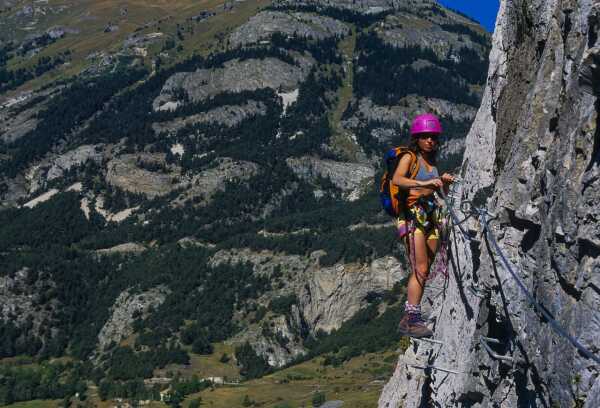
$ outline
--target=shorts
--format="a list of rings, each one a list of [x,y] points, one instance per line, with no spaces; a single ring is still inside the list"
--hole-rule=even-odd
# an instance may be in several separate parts
[[[414,231],[415,235],[419,234],[425,236],[427,241],[434,240],[439,240],[440,235],[439,230],[437,227],[432,227],[426,230],[421,227],[416,227]]]
[[[407,213],[397,219],[398,237],[403,238],[411,233],[420,234],[426,237],[426,241],[433,240],[438,240],[440,237],[440,232],[439,227],[441,217],[439,207],[430,201],[422,201],[407,209]]]
[[[427,241],[434,240],[439,240],[440,236],[440,232],[438,227],[431,225],[430,227],[426,228],[420,225],[415,225],[415,223],[409,220],[409,221],[403,218],[398,218],[397,221],[398,236],[402,238],[411,233],[423,235],[425,236]]]

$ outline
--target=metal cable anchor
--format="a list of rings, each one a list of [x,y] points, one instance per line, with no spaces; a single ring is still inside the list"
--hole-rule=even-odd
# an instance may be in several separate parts
[[[487,337],[481,335],[480,337],[480,341],[481,345],[485,348],[492,358],[500,360],[512,362],[514,363],[514,358],[509,356],[500,355],[500,354],[494,352],[490,347],[488,343],[498,344],[502,344],[501,343],[498,339]]]

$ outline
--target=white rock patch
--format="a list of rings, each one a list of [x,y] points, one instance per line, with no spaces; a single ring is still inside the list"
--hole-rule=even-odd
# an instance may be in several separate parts
[[[181,157],[184,155],[185,151],[185,150],[184,146],[180,143],[176,143],[170,147],[170,150],[173,155],[178,155]]]
[[[116,213],[112,213],[104,208],[104,197],[98,196],[96,199],[95,208],[96,212],[97,212],[104,217],[106,221],[113,222],[121,222],[127,218],[132,215],[132,213],[140,208],[139,206],[134,207],[125,209]]]
[[[175,111],[180,105],[180,103],[179,102],[169,101],[161,105],[157,108],[154,110],[159,111]]]
[[[134,212],[140,208],[139,206],[135,206],[137,207],[128,208],[118,212],[110,215],[108,219],[108,221],[116,222],[120,222],[131,216],[133,212]]]
[[[287,110],[288,107],[292,104],[297,101],[299,93],[299,89],[295,89],[290,92],[286,93],[281,92],[283,93],[278,92],[277,94],[281,99],[282,97],[283,107],[283,114],[285,114]]]
[[[68,192],[72,191],[77,192],[81,192],[83,188],[83,184],[81,182],[77,182],[67,188],[66,191]]]
[[[41,203],[47,201],[59,192],[59,190],[57,189],[51,189],[45,193],[31,200],[23,205],[23,207],[32,208]]]
[[[88,221],[90,218],[90,211],[89,202],[88,198],[85,197],[81,199],[80,203],[80,207],[86,218]]]

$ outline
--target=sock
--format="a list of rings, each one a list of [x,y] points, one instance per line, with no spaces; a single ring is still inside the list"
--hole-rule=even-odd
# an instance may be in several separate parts
[[[414,305],[410,304],[407,302],[405,302],[405,311],[407,314],[416,315],[420,315],[421,313],[421,308],[420,304]]]

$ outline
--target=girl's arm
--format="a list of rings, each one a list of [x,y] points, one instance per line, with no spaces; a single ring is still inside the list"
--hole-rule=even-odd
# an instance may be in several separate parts
[[[444,173],[441,177],[441,179],[444,185],[443,188],[444,194],[448,195],[447,194],[449,193],[450,185],[450,184],[454,183],[455,179],[455,177],[447,173]]]
[[[393,183],[398,186],[402,189],[407,190],[411,188],[422,187],[426,187],[437,188],[442,187],[443,183],[439,178],[423,181],[416,180],[408,178],[407,176],[410,170],[411,158],[410,154],[405,154],[401,159],[397,167],[392,179]]]

